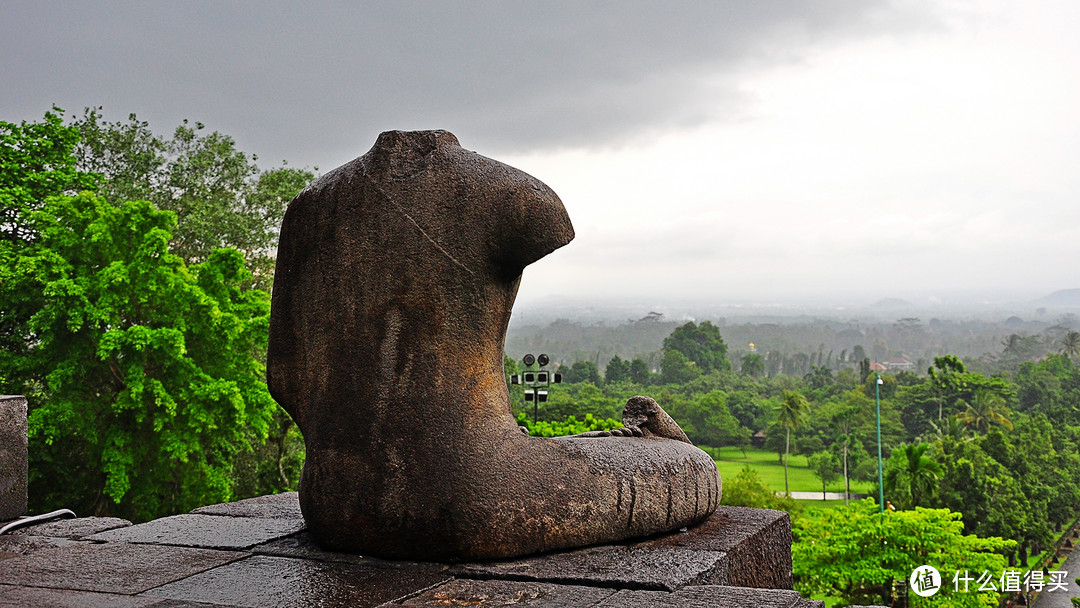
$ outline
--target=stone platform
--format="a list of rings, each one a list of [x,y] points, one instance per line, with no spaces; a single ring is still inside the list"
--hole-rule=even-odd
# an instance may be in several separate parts
[[[756,608],[822,606],[791,591],[790,521],[784,512],[723,506],[704,523],[688,530],[643,540],[497,562],[450,564],[388,561],[369,557],[324,551],[316,546],[306,532],[295,492],[206,507],[137,525],[116,518],[80,518],[37,525],[0,536],[0,606],[85,607],[242,607],[507,605],[577,607],[752,606]]]

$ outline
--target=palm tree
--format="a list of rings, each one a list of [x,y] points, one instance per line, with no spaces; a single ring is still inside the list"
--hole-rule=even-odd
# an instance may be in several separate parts
[[[1076,331],[1070,330],[1061,339],[1061,346],[1060,353],[1070,358],[1080,358],[1080,332]]]
[[[845,505],[849,505],[850,488],[849,460],[851,459],[863,449],[861,441],[850,432],[850,429],[837,429],[842,431],[842,434],[838,436],[833,446],[834,450],[839,452],[839,459],[841,463],[845,487]]]
[[[777,423],[784,427],[786,432],[785,445],[784,471],[785,475],[785,494],[790,496],[788,476],[788,462],[790,451],[790,437],[791,431],[802,427],[809,416],[810,407],[806,398],[797,391],[783,390],[783,401],[774,408],[778,416]]]
[[[990,425],[997,425],[1005,427],[1011,430],[1013,426],[1011,422],[1002,412],[1005,408],[1005,400],[1000,396],[988,391],[977,391],[971,404],[966,404],[961,399],[960,404],[966,405],[966,410],[956,415],[964,424],[972,428],[978,433],[983,433],[989,430]]]
[[[894,451],[894,457],[900,457],[900,467],[890,467],[884,481],[886,491],[902,506],[913,508],[932,496],[936,491],[936,485],[942,473],[942,466],[925,455],[930,443],[904,445],[902,450]],[[909,496],[911,504],[906,504]]]
[[[965,436],[964,429],[964,422],[958,417],[951,417],[938,422],[930,421],[929,424],[933,431],[928,437],[936,442],[948,437],[958,441],[969,442],[974,438],[970,436]]]

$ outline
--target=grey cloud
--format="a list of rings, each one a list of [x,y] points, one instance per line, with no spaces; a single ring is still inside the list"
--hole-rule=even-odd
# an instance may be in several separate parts
[[[562,147],[616,146],[659,129],[715,120],[739,111],[740,95],[733,86],[716,88],[716,76],[739,66],[795,61],[816,44],[922,26],[927,16],[869,0],[777,0],[750,2],[621,3],[559,2],[398,2],[350,4],[264,2],[258,3],[28,3],[6,11],[0,44],[5,59],[1,100],[7,119],[38,117],[54,101],[76,112],[86,105],[105,105],[108,117],[137,112],[159,130],[169,129],[181,116],[203,121],[238,138],[245,147],[267,158],[322,162],[330,155],[343,161],[365,150],[379,131],[389,128],[447,128],[459,133],[465,146],[496,154]],[[172,124],[157,124],[158,117],[168,117]]]

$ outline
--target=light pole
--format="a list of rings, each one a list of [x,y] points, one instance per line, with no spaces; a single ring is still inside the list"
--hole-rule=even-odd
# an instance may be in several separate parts
[[[880,402],[880,387],[883,383],[879,373],[875,371],[875,399],[876,407],[877,429],[878,468],[879,492],[879,512],[883,513],[884,508],[883,491],[882,456],[881,425]]]
[[[522,384],[527,386],[524,391],[525,402],[533,402],[534,406],[533,424],[536,424],[537,418],[538,402],[547,402],[548,391],[537,388],[539,386],[546,388],[550,383],[561,383],[561,374],[549,372],[543,369],[551,361],[547,354],[541,354],[537,357],[529,353],[522,358],[526,368],[522,373],[510,377],[511,384]],[[537,372],[530,369],[537,362],[540,368]]]

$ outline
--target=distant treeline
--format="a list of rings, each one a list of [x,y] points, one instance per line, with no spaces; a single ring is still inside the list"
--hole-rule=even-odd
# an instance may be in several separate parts
[[[924,374],[936,358],[951,353],[963,358],[970,368],[986,374],[1016,367],[1020,362],[1037,360],[1049,354],[1062,352],[1070,335],[1080,328],[1080,318],[1070,312],[1047,321],[1026,321],[1014,316],[1000,321],[903,318],[890,322],[822,320],[786,323],[729,323],[724,318],[713,319],[728,347],[727,355],[735,370],[740,370],[746,355],[753,352],[761,355],[767,376],[780,374],[802,376],[817,366],[835,370],[854,369],[865,359],[883,363],[893,359],[903,359],[911,363],[911,371]],[[558,320],[546,326],[510,326],[505,350],[509,356],[518,360],[526,353],[547,353],[556,364],[570,366],[576,362],[592,362],[598,370],[604,370],[615,355],[626,361],[641,359],[654,373],[661,369],[663,340],[685,321],[671,321],[656,313],[619,324],[584,324],[567,320]]]

